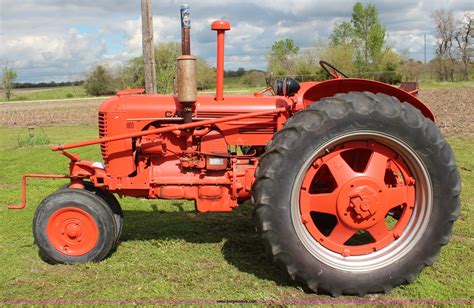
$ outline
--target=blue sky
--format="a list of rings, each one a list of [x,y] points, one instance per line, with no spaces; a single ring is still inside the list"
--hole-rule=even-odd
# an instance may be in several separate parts
[[[104,63],[113,68],[120,68],[130,59],[141,54],[141,34],[140,1],[132,0],[102,1],[78,0],[63,1],[55,0],[18,1],[0,0],[0,65],[11,65],[19,74],[18,81],[29,82],[79,80],[95,64]],[[341,0],[266,0],[255,1],[245,0],[192,0],[185,2],[191,5],[192,23],[192,53],[206,59],[211,66],[215,64],[215,33],[210,31],[210,23],[217,19],[228,19],[233,26],[226,39],[226,69],[251,68],[266,69],[265,55],[275,40],[291,38],[303,49],[316,47],[326,41],[334,24],[349,20],[355,1]],[[474,1],[456,0],[438,0],[426,1],[399,0],[395,1],[361,1],[365,4],[373,3],[377,6],[382,23],[387,27],[389,44],[400,52],[408,51],[410,57],[423,60],[423,35],[427,35],[428,60],[432,57],[435,41],[433,23],[430,16],[433,11],[440,8],[451,10],[458,16],[467,11],[474,11]],[[179,7],[184,1],[166,0],[153,0],[155,42],[180,41]]]

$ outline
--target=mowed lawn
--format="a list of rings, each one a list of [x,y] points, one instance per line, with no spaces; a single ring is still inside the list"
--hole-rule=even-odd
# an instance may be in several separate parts
[[[29,148],[17,148],[17,139],[20,129],[3,127],[0,131],[0,163],[2,167],[0,174],[0,300],[26,299],[31,300],[148,300],[152,299],[189,300],[265,300],[286,301],[306,299],[320,299],[331,300],[328,296],[306,293],[296,284],[289,282],[284,272],[278,270],[266,256],[252,224],[252,205],[246,204],[229,214],[195,213],[192,203],[183,201],[151,201],[128,198],[120,199],[125,215],[124,230],[118,250],[103,262],[69,266],[63,265],[48,265],[39,258],[32,234],[32,220],[35,209],[42,199],[66,182],[59,180],[41,180],[33,179],[29,181],[28,204],[25,210],[8,210],[6,205],[20,202],[20,178],[23,173],[67,173],[67,159],[61,155],[49,151],[49,146],[40,146]],[[455,226],[453,237],[448,245],[442,249],[440,256],[433,266],[426,268],[414,283],[396,288],[389,294],[368,295],[365,299],[392,300],[472,300],[474,292],[474,221],[473,217],[474,203],[474,137],[450,137],[449,140],[455,151],[463,181],[462,204],[461,216]],[[53,145],[97,136],[96,126],[70,126],[66,127],[46,127],[45,131]],[[85,159],[100,160],[98,146],[75,150]]]

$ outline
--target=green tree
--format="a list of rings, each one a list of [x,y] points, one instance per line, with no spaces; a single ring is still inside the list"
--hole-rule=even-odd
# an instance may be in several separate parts
[[[317,50],[314,48],[307,48],[300,51],[297,59],[296,74],[295,78],[299,81],[309,81],[317,79],[321,79],[318,77],[314,77],[320,75],[320,68],[317,57]]]
[[[117,89],[115,81],[113,76],[105,66],[101,65],[96,65],[92,70],[87,76],[85,80],[84,85],[85,89],[88,94],[93,96],[110,95],[115,93]]]
[[[345,21],[340,24],[336,24],[333,29],[333,31],[330,36],[331,44],[336,46],[343,45],[349,45],[354,44],[354,30],[351,23],[346,21]]]
[[[325,60],[334,65],[342,71],[350,76],[356,71],[355,66],[355,60],[356,48],[352,44],[348,44],[334,45],[330,44],[327,48],[322,49],[319,54],[320,58]]]
[[[161,43],[155,46],[156,77],[157,89],[157,93],[169,93],[173,92],[174,84],[174,79],[176,75],[177,69],[177,64],[176,59],[181,53],[181,44],[174,42],[169,42],[167,43]]]
[[[376,62],[382,54],[382,48],[385,42],[386,30],[381,24],[378,18],[378,12],[374,4],[369,4],[366,8],[358,1],[353,8],[352,20],[351,21],[356,38],[362,43],[362,54],[364,63],[367,67],[370,62]]]
[[[12,69],[7,66],[5,66],[2,71],[1,83],[1,87],[3,88],[5,98],[9,101],[11,99],[12,91],[15,85],[15,81],[17,77],[17,73]]]
[[[156,68],[157,90],[158,93],[169,93],[173,92],[174,84],[177,68],[176,58],[181,54],[181,44],[174,42],[169,42],[167,43],[161,43],[155,46],[155,58]],[[144,87],[144,76],[143,57],[139,56],[129,61],[126,67],[122,72],[121,76],[123,87],[127,87],[140,88]],[[207,88],[212,85],[215,76],[213,70],[203,59],[198,57],[196,65],[197,67],[197,83],[200,88]]]
[[[275,76],[291,75],[295,73],[297,61],[297,56],[299,49],[295,42],[291,39],[287,39],[281,40],[275,42],[272,47],[267,56],[268,60],[268,71],[270,72]]]
[[[354,56],[357,69],[360,72],[366,72],[372,69],[377,70],[383,56],[386,37],[386,28],[380,22],[378,18],[378,12],[375,5],[371,4],[365,7],[358,1],[353,7],[352,18],[350,22],[343,22],[335,26],[330,37],[332,46],[352,46],[356,48],[356,52]]]
[[[383,82],[392,84],[396,84],[401,82],[403,78],[401,73],[397,70],[399,66],[403,61],[402,57],[392,48],[387,48],[384,52],[380,60],[380,68],[383,72],[376,76],[376,79]]]
[[[203,58],[197,57],[196,64],[196,77],[197,81],[198,89],[207,89],[215,87],[215,72],[207,63]]]

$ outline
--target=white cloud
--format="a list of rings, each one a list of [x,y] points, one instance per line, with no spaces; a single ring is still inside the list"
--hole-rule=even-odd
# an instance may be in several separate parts
[[[98,0],[40,0],[32,1],[0,0],[0,65],[4,60],[14,64],[19,71],[20,80],[62,80],[79,77],[92,65],[104,62],[110,65],[119,65],[130,58],[141,54],[141,25],[139,1],[119,0],[114,1]],[[228,19],[233,27],[226,37],[226,68],[235,69],[242,66],[249,68],[265,68],[265,55],[276,39],[292,38],[302,49],[317,45],[318,38],[327,37],[335,23],[350,19],[354,1],[338,0],[230,0],[217,2],[213,0],[189,0],[192,16],[192,52],[206,59],[213,66],[215,62],[215,33],[209,30],[211,22],[216,19]],[[399,51],[407,49],[412,57],[423,60],[424,35],[427,35],[428,59],[432,54],[435,40],[430,14],[438,8],[452,9],[459,17],[465,11],[474,11],[474,0],[447,1],[443,0],[421,0],[375,1],[363,0],[363,4],[376,3],[382,23],[387,27],[390,44]],[[155,42],[180,41],[179,14],[180,0],[154,0],[154,30]]]

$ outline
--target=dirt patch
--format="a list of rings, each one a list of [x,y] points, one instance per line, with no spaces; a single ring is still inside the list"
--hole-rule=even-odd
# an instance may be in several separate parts
[[[77,99],[79,100],[57,101],[50,102],[46,101],[39,102],[13,103],[0,104],[0,127],[24,127],[32,125],[46,126],[57,125],[82,124],[93,124],[97,123],[97,118],[98,106],[105,99]]]
[[[473,118],[474,112],[474,87],[463,87],[465,88],[447,89],[442,89],[424,90],[420,92],[419,97],[422,101],[428,105],[435,115],[437,125],[445,135],[474,135],[474,122]]]
[[[4,127],[36,125],[44,126],[55,125],[84,124],[93,124],[97,123],[97,112],[99,104],[105,99],[79,99],[66,101],[17,103],[5,104],[0,104],[0,127]],[[471,117],[474,113],[474,87],[464,87],[466,88],[421,90],[419,98],[428,105],[435,114],[437,124],[445,135],[474,135],[474,122]]]

